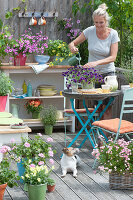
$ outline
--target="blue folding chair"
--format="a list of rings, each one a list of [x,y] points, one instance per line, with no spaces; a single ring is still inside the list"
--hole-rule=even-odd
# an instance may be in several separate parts
[[[65,134],[65,146],[67,146],[67,141],[72,139],[68,139],[67,136],[76,136],[76,133],[67,133],[67,127],[66,129],[67,125],[66,127],[66,121],[68,117],[76,117],[76,116],[73,110],[71,109],[65,109],[64,112],[64,120]],[[78,114],[79,114],[80,118],[84,121],[87,121],[83,118],[86,117],[88,117],[88,115],[85,108],[81,108],[83,109],[75,109]],[[93,112],[94,108],[88,108],[88,112],[91,112],[89,113]],[[99,113],[95,113],[94,118],[96,119],[99,115]],[[82,134],[83,137],[83,135],[86,136],[86,134]]]
[[[125,120],[123,120],[123,116],[124,118],[126,113],[127,115],[132,114],[133,114],[133,88],[131,88],[129,89],[124,91],[124,93],[122,105],[121,109],[120,118],[110,119],[106,120],[102,120],[93,122],[92,127],[92,131],[95,129],[100,139],[101,139],[101,141],[103,136],[106,140],[107,142],[107,139],[104,133],[105,132],[106,132],[114,136],[114,143],[120,137],[124,137],[124,135],[127,139],[127,140],[131,141],[131,136],[133,133],[133,123],[129,121]]]

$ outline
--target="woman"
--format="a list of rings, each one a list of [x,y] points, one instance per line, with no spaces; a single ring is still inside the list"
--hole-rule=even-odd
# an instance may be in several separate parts
[[[93,12],[93,16],[94,26],[89,27],[84,30],[76,39],[69,44],[69,47],[72,53],[78,52],[78,48],[76,47],[79,43],[80,44],[86,40],[88,40],[88,46],[89,54],[88,63],[87,63],[82,67],[89,68],[93,67],[100,72],[103,76],[104,77],[108,75],[114,75],[115,71],[115,67],[114,62],[116,58],[118,50],[118,43],[120,40],[117,31],[108,27],[109,20],[110,18],[106,10],[107,9],[106,4],[102,4]],[[111,118],[111,109],[112,108],[108,109],[104,116],[104,119]]]

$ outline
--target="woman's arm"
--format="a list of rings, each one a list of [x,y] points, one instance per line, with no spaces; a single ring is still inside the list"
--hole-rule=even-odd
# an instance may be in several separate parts
[[[118,43],[118,42],[111,45],[110,56],[104,59],[98,60],[99,61],[89,62],[84,65],[85,69],[86,68],[94,67],[98,65],[103,65],[107,64],[111,62],[114,62],[116,59],[117,54],[118,50]]]
[[[79,44],[83,43],[86,39],[83,32],[78,36],[78,37],[69,44],[69,48],[72,53],[78,52],[78,48],[76,46]]]

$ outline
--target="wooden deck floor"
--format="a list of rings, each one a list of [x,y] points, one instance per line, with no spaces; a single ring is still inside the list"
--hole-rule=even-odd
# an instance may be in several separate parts
[[[54,139],[53,145],[57,152],[54,157],[55,163],[55,169],[52,175],[56,182],[56,190],[52,193],[47,193],[46,195],[46,199],[49,200],[129,200],[133,199],[133,191],[129,190],[110,190],[109,185],[108,178],[108,174],[104,174],[102,175],[98,174],[94,174],[92,167],[94,160],[93,156],[91,155],[92,149],[92,148],[88,141],[86,143],[80,151],[79,155],[82,161],[81,165],[78,168],[78,175],[77,179],[73,178],[72,174],[67,174],[67,176],[66,177],[62,179],[61,176],[60,157],[62,153],[62,150],[64,146],[64,133],[60,131],[54,131],[54,132],[51,137]],[[19,187],[10,189],[11,188],[7,187],[4,198],[4,200],[28,200],[28,194],[23,189],[23,185],[19,184]],[[33,134],[29,134],[29,137],[33,138],[35,134],[31,133]],[[44,140],[50,136],[43,135]],[[13,165],[14,168],[16,168],[16,165]]]

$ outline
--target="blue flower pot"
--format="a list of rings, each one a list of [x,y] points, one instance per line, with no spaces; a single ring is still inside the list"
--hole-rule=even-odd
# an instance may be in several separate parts
[[[18,163],[17,164],[19,176],[23,176],[25,171],[25,170],[22,160]],[[20,182],[20,183],[24,183],[21,177]]]
[[[35,55],[34,57],[36,62],[38,62],[38,64],[44,64],[48,62],[50,58],[50,56],[46,55]]]

